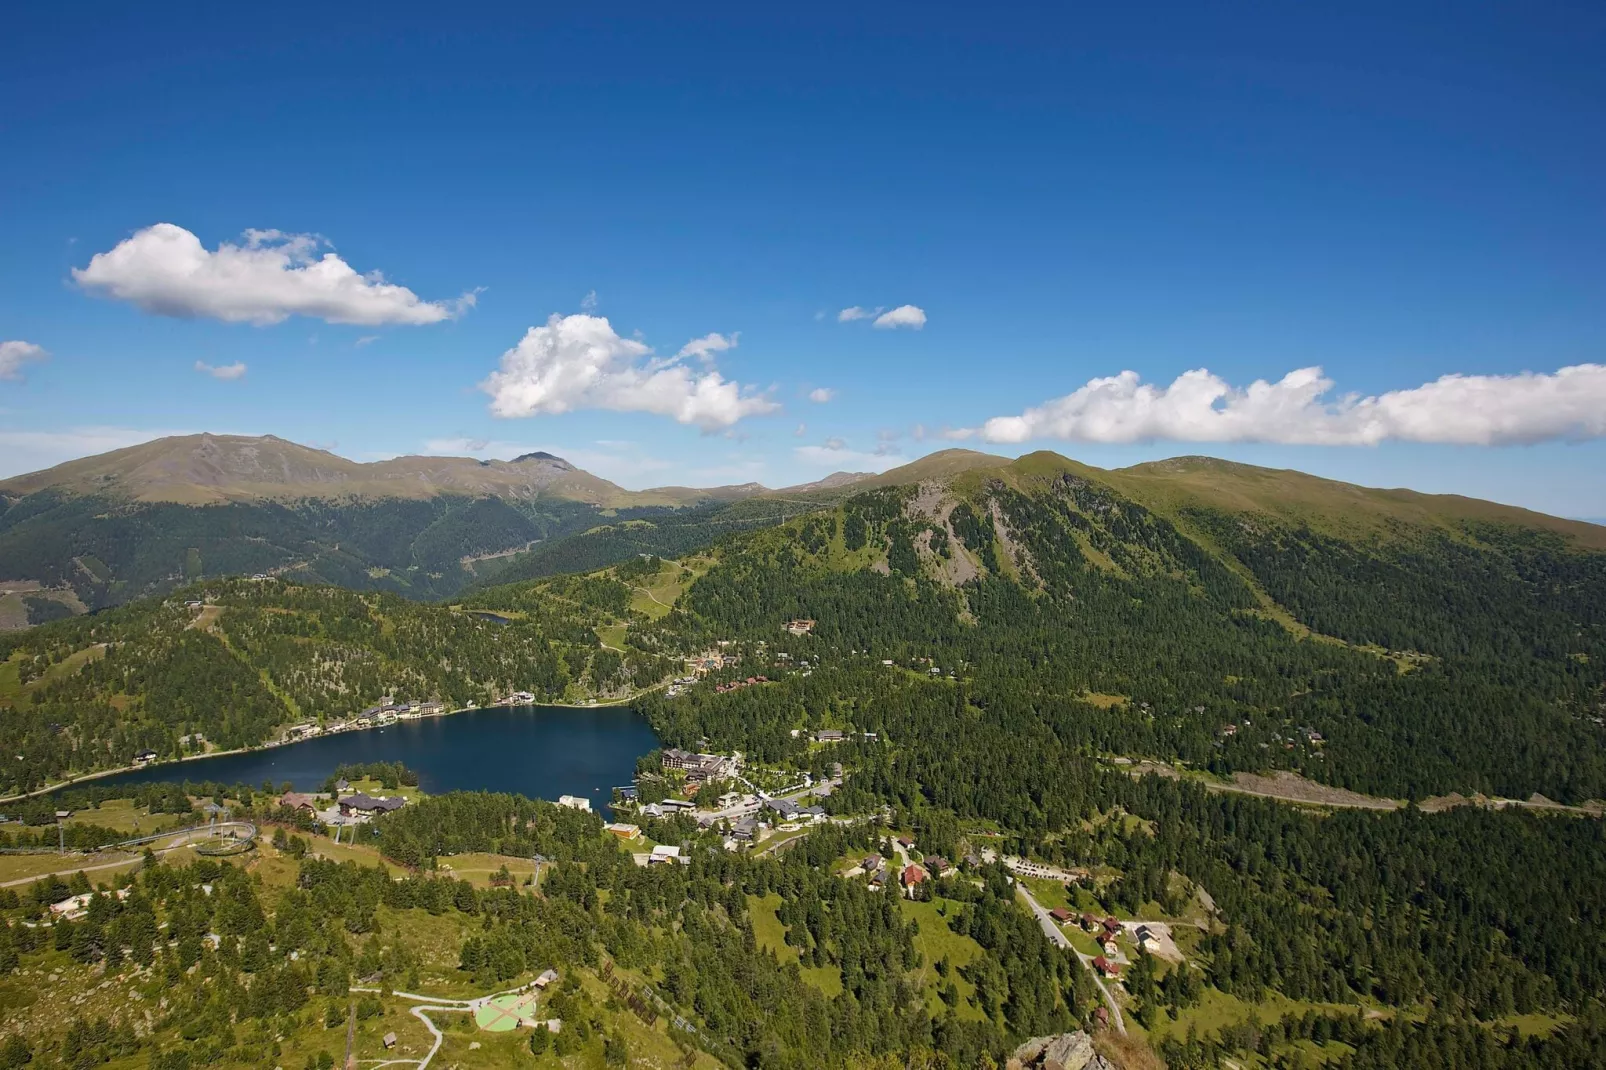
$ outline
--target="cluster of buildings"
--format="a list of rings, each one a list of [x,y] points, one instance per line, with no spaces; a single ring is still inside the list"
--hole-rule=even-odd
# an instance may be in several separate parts
[[[695,676],[734,665],[740,661],[740,655],[736,653],[727,653],[724,648],[729,646],[729,640],[721,640],[717,647],[691,657],[686,660],[687,666]]]
[[[437,716],[446,713],[444,703],[433,702],[389,703],[374,706],[364,710],[354,719],[355,726],[361,728],[394,723],[399,720],[416,720],[428,716]]]
[[[677,748],[671,748],[662,752],[662,768],[666,771],[680,771],[688,774],[688,778],[711,779],[725,779],[739,774],[744,758],[739,752],[729,756],[714,754],[693,752]]]
[[[400,810],[407,802],[401,796],[373,796],[363,792],[346,795],[335,794],[332,798],[326,795],[291,791],[280,796],[278,805],[293,810],[302,810],[312,813],[327,824],[352,824],[366,822],[374,817]],[[345,790],[345,781],[340,782],[340,790]]]
[[[688,800],[670,798],[657,803],[649,803],[641,805],[637,811],[643,817],[661,818],[679,813],[693,813],[697,808],[696,804]]]
[[[878,742],[880,733],[873,731],[857,731],[850,729],[820,729],[810,733],[810,737],[814,742],[824,744],[832,744],[857,739],[866,742]],[[800,738],[804,733],[804,729],[793,729],[789,732],[792,738]]]
[[[775,813],[782,821],[822,821],[826,816],[825,810],[818,806],[809,806],[801,807],[789,800],[772,798],[763,801],[762,809]]]
[[[755,685],[769,682],[765,675],[748,676],[745,680],[736,680],[718,684],[715,688],[716,693],[724,693]]]
[[[288,727],[279,743],[286,744],[327,734],[389,726],[400,721],[411,721],[445,714],[447,710],[444,704],[438,701],[399,703],[387,700],[383,703],[367,708],[347,721],[337,721],[325,725],[314,722],[306,722]]]

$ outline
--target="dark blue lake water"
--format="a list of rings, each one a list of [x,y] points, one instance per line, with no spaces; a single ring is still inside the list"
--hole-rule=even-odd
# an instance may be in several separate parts
[[[646,720],[628,708],[497,707],[317,738],[312,741],[214,758],[161,765],[91,781],[98,786],[187,780],[258,786],[267,779],[277,787],[287,780],[298,790],[317,790],[338,765],[397,760],[420,774],[420,786],[430,794],[463,789],[509,792],[553,800],[563,793],[591,798],[595,809],[610,800],[612,787],[631,784],[637,758],[660,744]]]

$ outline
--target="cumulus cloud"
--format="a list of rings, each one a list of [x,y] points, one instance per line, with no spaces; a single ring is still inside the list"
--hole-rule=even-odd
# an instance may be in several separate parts
[[[728,337],[716,332],[703,337],[691,340],[682,347],[677,354],[678,358],[694,356],[706,362],[714,361],[716,354],[737,347],[740,332],[734,332]]]
[[[241,244],[222,242],[215,251],[206,249],[196,235],[177,225],[160,223],[139,231],[108,251],[96,254],[85,268],[72,270],[75,281],[88,291],[130,302],[148,312],[175,317],[205,317],[264,326],[301,315],[336,323],[375,326],[389,324],[422,325],[454,318],[475,304],[474,292],[450,301],[426,301],[404,286],[386,282],[379,272],[360,274],[333,251],[317,252],[326,242],[317,235],[289,234],[275,230],[247,230]]]
[[[822,388],[813,389],[808,395],[808,399],[812,402],[819,403],[826,403],[831,401],[835,396],[835,391],[830,388]]]
[[[592,409],[657,414],[709,431],[724,430],[743,418],[773,412],[781,407],[768,398],[723,377],[710,363],[697,372],[685,365],[686,349],[672,358],[657,357],[645,342],[619,337],[605,317],[553,314],[544,325],[529,328],[519,344],[502,355],[500,367],[478,385],[491,396],[490,411],[498,417],[511,418]]]
[[[194,365],[194,370],[219,380],[230,381],[242,378],[247,373],[247,364],[237,361],[229,365],[213,366],[197,359]]]
[[[1334,384],[1318,366],[1294,370],[1275,382],[1259,380],[1239,389],[1204,369],[1185,372],[1167,387],[1143,383],[1135,371],[1090,381],[1075,391],[1018,415],[991,418],[979,429],[949,433],[956,438],[975,433],[989,442],[1018,443],[1041,437],[1105,443],[1129,443],[1159,439],[1204,442],[1259,442],[1324,445],[1373,445],[1390,440],[1466,445],[1507,445],[1606,437],[1606,365],[1587,364],[1565,367],[1552,374],[1526,372],[1510,375],[1447,375],[1424,385],[1371,396],[1333,394]]]
[[[926,314],[922,308],[907,304],[892,309],[876,317],[872,327],[880,329],[908,328],[918,330],[923,328],[927,320]]]
[[[837,322],[849,322],[871,318],[881,311],[879,307],[873,311],[859,306],[851,306],[840,311],[837,316]]]
[[[0,341],[0,380],[21,380],[23,376],[23,368],[25,364],[43,361],[48,357],[48,353],[41,345],[21,340]]]

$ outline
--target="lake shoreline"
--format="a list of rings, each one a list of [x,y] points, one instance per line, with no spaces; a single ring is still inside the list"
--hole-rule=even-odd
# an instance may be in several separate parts
[[[543,709],[597,710],[629,705],[644,695],[663,688],[668,681],[663,681],[624,697],[583,703],[542,702],[519,705],[504,703],[487,706],[470,706],[441,712],[390,724],[348,728],[336,733],[301,737],[296,739],[184,756],[144,765],[134,764],[87,773],[28,792],[0,797],[0,804],[17,802],[54,794],[73,787],[91,785],[96,781],[125,774],[149,770],[174,768],[182,764],[245,754],[274,752],[299,745],[375,731],[401,724],[417,724],[427,721],[438,721],[455,715],[496,710]],[[172,782],[182,782],[182,778],[174,777]]]

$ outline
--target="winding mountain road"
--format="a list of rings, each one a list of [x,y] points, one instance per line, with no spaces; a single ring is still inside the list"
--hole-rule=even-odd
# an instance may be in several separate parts
[[[1042,929],[1052,942],[1076,955],[1092,976],[1110,1012],[1112,1023],[1116,1030],[1124,1036],[1127,1032],[1121,1009],[1101,976],[1091,965],[1093,958],[1079,952],[1061,930],[1047,910],[1035,898],[1023,883],[1016,882],[1016,891],[1026,902],[1038,920]]]

